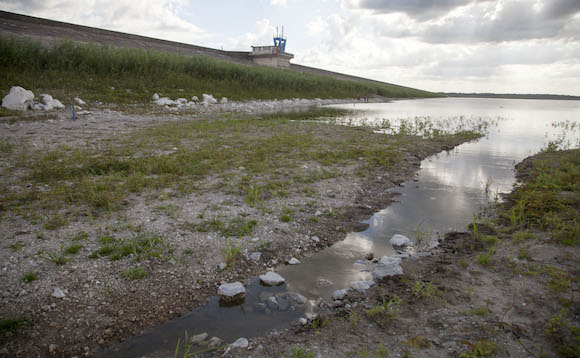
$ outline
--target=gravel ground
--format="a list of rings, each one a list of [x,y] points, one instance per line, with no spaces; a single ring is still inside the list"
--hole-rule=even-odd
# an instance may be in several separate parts
[[[76,216],[64,225],[51,229],[42,220],[26,219],[17,213],[4,211],[1,216],[0,253],[1,270],[0,285],[1,314],[4,319],[17,318],[22,325],[3,334],[1,356],[12,357],[53,356],[57,357],[90,356],[98,349],[107,347],[194,309],[215,295],[220,282],[242,281],[245,285],[253,277],[293,257],[300,258],[303,253],[319,250],[345,237],[347,232],[364,230],[367,226],[360,223],[395,199],[387,190],[411,178],[424,158],[457,145],[460,141],[441,143],[422,141],[413,145],[409,137],[409,147],[400,149],[404,159],[398,167],[385,172],[368,173],[364,178],[354,176],[355,167],[342,167],[344,175],[316,181],[311,185],[319,195],[315,202],[296,192],[291,192],[286,199],[269,199],[269,208],[290,205],[298,209],[290,222],[282,222],[279,216],[248,205],[242,197],[212,184],[214,177],[204,178],[204,192],[175,196],[171,189],[160,191],[157,196],[131,195],[125,200],[123,211],[97,216]],[[201,112],[184,112],[153,108],[138,111],[142,114],[129,114],[108,109],[92,108],[89,114],[81,114],[76,122],[69,121],[69,111],[51,112],[49,117],[2,118],[0,137],[5,142],[23,142],[36,148],[51,148],[64,143],[72,147],[92,147],[113,134],[119,135],[170,121],[195,120],[219,115],[218,110],[205,109]],[[214,217],[219,214],[223,218],[255,219],[259,224],[240,243],[241,252],[262,251],[261,261],[255,262],[242,253],[231,270],[219,270],[218,265],[223,262],[226,241],[218,232],[193,230],[187,225],[203,223],[202,217]],[[151,234],[163,237],[163,244],[156,247],[159,255],[139,260],[136,253],[117,260],[106,257],[88,258],[104,244],[100,241],[105,235],[117,239],[125,237],[151,238]],[[149,273],[145,279],[132,280],[122,273],[137,266]],[[9,158],[4,158],[0,167],[2,180],[7,181],[18,173],[7,172]],[[326,217],[318,223],[308,220],[318,211],[323,214],[331,211],[341,214]],[[62,250],[76,243],[81,246],[76,253],[62,255]],[[23,279],[27,273],[36,273],[37,280]],[[328,125],[327,134],[331,136],[338,127]],[[319,243],[310,239],[314,234],[320,238]]]

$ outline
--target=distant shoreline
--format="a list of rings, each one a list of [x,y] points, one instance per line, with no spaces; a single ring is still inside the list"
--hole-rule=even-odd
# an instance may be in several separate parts
[[[506,94],[484,93],[453,93],[440,92],[438,93],[450,97],[482,98],[494,98],[517,99],[529,99],[552,100],[580,100],[580,96],[561,95],[547,94]]]

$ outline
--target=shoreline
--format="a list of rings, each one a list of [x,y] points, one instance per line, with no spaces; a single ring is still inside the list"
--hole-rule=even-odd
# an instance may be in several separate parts
[[[423,158],[441,151],[450,149],[467,139],[456,138],[441,142],[422,140],[412,137],[392,137],[393,144],[401,140],[397,166],[388,170],[389,176],[378,179],[376,174],[385,172],[378,168],[368,171],[363,178],[355,175],[358,159],[341,168],[348,174],[316,179],[309,185],[316,194],[314,202],[291,186],[287,189],[289,197],[285,199],[267,199],[267,211],[246,204],[239,193],[227,193],[215,187],[216,178],[205,181],[209,191],[183,195],[172,190],[154,190],[143,197],[130,195],[122,204],[126,208],[94,219],[71,213],[73,218],[65,226],[47,229],[51,217],[22,221],[15,215],[3,216],[3,223],[9,228],[4,232],[6,272],[3,278],[4,284],[3,317],[23,315],[32,316],[33,323],[21,325],[4,345],[0,353],[4,356],[91,356],[98,347],[106,347],[192,310],[216,295],[216,287],[222,281],[246,280],[264,272],[266,266],[273,266],[303,252],[317,251],[341,239],[347,232],[365,229],[359,222],[388,205],[395,198],[386,190],[412,178]],[[272,245],[261,250],[264,257],[258,264],[241,257],[231,271],[217,269],[224,243],[214,231],[200,232],[178,228],[205,213],[212,215],[213,206],[220,206],[219,213],[225,217],[257,218],[259,224],[250,235],[262,238],[260,243]],[[141,261],[123,259],[112,261],[105,255],[93,261],[85,257],[98,248],[104,232],[117,239],[134,230],[138,233],[169,231],[166,241],[174,253],[167,253],[168,259],[151,257]],[[99,147],[109,134],[102,129],[95,131],[81,127],[62,127],[62,132],[47,140],[50,130],[38,134],[47,148],[68,138],[68,143]],[[142,130],[131,126],[151,127],[160,124],[155,118],[144,121],[127,121],[132,116],[103,111],[95,114],[95,123],[105,124],[115,134]],[[359,136],[363,130],[370,139],[384,138],[370,130],[318,124],[294,123],[285,121],[282,126],[329,132],[315,135]],[[82,246],[78,255],[65,256],[70,260],[60,265],[45,259],[39,250],[56,254],[81,231],[89,236],[78,241]],[[123,278],[120,273],[136,264],[151,273],[147,279],[133,281]],[[294,206],[294,218],[288,223],[280,221],[277,210],[289,202]],[[323,217],[316,223],[309,220],[318,209],[324,212],[331,208],[339,214],[335,217]],[[20,276],[31,269],[39,273],[39,278],[29,283],[22,282]],[[306,235],[318,233],[321,241],[300,243]],[[56,287],[63,291],[65,298],[50,297]],[[186,242],[193,244],[193,252],[185,255]],[[244,248],[253,249],[251,243],[244,241]],[[129,125],[120,130],[119,120]],[[34,348],[29,345],[29,339],[37,343]],[[319,167],[315,173],[323,173],[324,167]],[[352,186],[353,177],[360,185]],[[75,132],[81,137],[75,142]],[[307,166],[318,166],[309,162]],[[237,173],[246,169],[235,169]]]

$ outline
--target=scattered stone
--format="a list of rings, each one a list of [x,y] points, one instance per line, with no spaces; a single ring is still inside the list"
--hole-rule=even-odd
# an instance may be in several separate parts
[[[314,215],[317,216],[321,216],[322,214],[323,213],[319,210],[317,210]]]
[[[316,243],[320,242],[320,238],[316,236],[312,236],[311,239],[313,241],[318,242]]]
[[[345,298],[348,293],[348,290],[349,292],[350,288],[345,288],[347,289],[342,289],[334,291],[332,294],[332,299],[336,301],[337,300],[341,300]]]
[[[319,287],[332,285],[332,282],[330,280],[323,278],[319,278],[316,282],[316,286]]]
[[[259,261],[261,258],[261,252],[254,252],[250,254],[249,258],[254,261]]]
[[[247,348],[249,344],[249,342],[246,338],[242,337],[238,339],[233,343],[229,345],[231,346],[229,347],[236,348]]]
[[[86,102],[79,98],[80,97],[75,97],[74,100],[80,105],[86,105]]]
[[[227,266],[225,263],[221,263],[218,265],[218,269],[221,271],[224,270]]]
[[[363,293],[368,289],[375,284],[375,282],[371,280],[367,280],[369,281],[354,281],[350,283],[350,287],[355,290],[361,293]]]
[[[374,254],[375,253],[372,252],[368,253],[365,257],[365,259],[370,261],[371,260],[374,258]]]
[[[267,307],[271,310],[277,310],[278,308],[278,302],[276,298],[277,297],[272,296],[268,298],[266,302]]]
[[[344,306],[344,304],[341,300],[337,300],[333,302],[332,307],[336,309],[337,308]]]
[[[259,276],[260,280],[265,284],[269,286],[276,286],[284,283],[286,281],[283,277],[276,273],[270,271],[265,274]]]
[[[255,351],[258,353],[262,351],[263,350],[263,346],[261,344],[259,345],[255,348]]]
[[[287,294],[289,298],[298,304],[305,304],[307,301],[306,297],[296,292],[288,292]]]
[[[222,97],[221,101],[219,102],[222,104],[226,104],[228,103],[228,99],[226,97]]]
[[[64,298],[65,296],[64,292],[59,288],[55,288],[54,292],[52,293],[52,297],[59,298]]]
[[[405,236],[404,235],[396,234],[390,239],[390,243],[394,246],[408,246],[412,244],[411,240]]]
[[[218,293],[224,301],[231,302],[243,299],[245,296],[245,289],[242,284],[243,283],[237,282],[232,283],[228,283],[220,285],[218,289]]]
[[[290,306],[290,302],[288,298],[286,296],[282,295],[281,295],[277,297],[278,308],[280,311],[284,311],[288,310]]]
[[[44,106],[43,110],[60,109],[65,108],[65,106],[58,100],[49,95],[44,95],[42,99]]]
[[[48,350],[49,348],[49,353],[51,354],[55,354],[57,350],[59,347],[58,345],[54,344],[50,344]]]
[[[300,261],[293,257],[288,261],[288,264],[293,265],[300,264]]]
[[[174,101],[167,97],[163,97],[153,101],[154,104],[161,106],[169,106],[177,104]]]
[[[208,336],[208,334],[204,332],[204,333],[199,334],[195,335],[190,338],[190,343],[193,344],[198,344],[206,340]]]
[[[213,95],[209,94],[204,94],[202,95],[203,101],[202,99],[202,104],[206,105],[215,104],[217,103],[217,99],[214,98]]]
[[[156,101],[156,100],[160,99],[160,97],[156,92],[152,97],[152,101]]]
[[[200,99],[196,96],[192,96],[191,99],[193,102],[198,102],[199,100]]]
[[[299,323],[303,325],[306,325],[308,321],[307,320],[307,319],[302,317],[302,318],[299,319]]]
[[[217,347],[221,345],[222,341],[220,338],[213,336],[208,342],[208,346],[209,348],[213,348]]]
[[[381,280],[386,277],[398,275],[402,275],[403,273],[402,267],[400,265],[401,259],[392,257],[384,256],[380,261],[375,267],[372,274],[374,280]]]
[[[27,90],[19,86],[13,86],[10,90],[9,94],[4,97],[2,101],[2,107],[13,110],[25,111],[33,106],[34,95],[32,91]]]

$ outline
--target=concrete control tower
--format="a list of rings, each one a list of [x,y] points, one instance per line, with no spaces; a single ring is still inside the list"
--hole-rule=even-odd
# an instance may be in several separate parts
[[[286,39],[284,36],[284,30],[282,26],[282,33],[279,34],[277,26],[276,30],[276,34],[273,38],[274,42],[274,46],[252,46],[252,51],[250,54],[254,63],[261,65],[273,67],[290,67],[290,61],[295,55],[285,52],[286,43]]]

